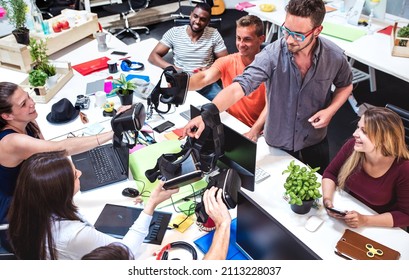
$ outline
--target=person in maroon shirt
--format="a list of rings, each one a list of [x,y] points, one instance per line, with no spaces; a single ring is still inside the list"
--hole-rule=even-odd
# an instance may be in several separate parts
[[[334,207],[333,197],[337,187],[348,192],[353,196],[380,214],[372,215],[364,215],[352,210],[347,211],[345,217],[327,210],[328,214],[332,217],[344,220],[349,227],[355,228],[365,226],[396,227],[409,227],[409,152],[405,143],[405,134],[403,124],[399,116],[388,108],[373,107],[369,109],[363,114],[351,139],[346,142],[324,172],[322,182],[323,202],[326,207]]]

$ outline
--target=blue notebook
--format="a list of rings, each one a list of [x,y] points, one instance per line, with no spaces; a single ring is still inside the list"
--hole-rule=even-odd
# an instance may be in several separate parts
[[[248,259],[245,254],[243,254],[241,250],[237,247],[236,242],[236,236],[237,220],[236,218],[232,220],[231,225],[231,230],[230,239],[227,257],[225,258],[228,260],[248,260]],[[197,246],[204,254],[207,253],[210,247],[213,238],[214,232],[214,230],[201,237],[194,241],[194,242]]]

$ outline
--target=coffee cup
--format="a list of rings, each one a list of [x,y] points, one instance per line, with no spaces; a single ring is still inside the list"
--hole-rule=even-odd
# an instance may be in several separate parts
[[[95,106],[98,107],[102,107],[105,103],[107,99],[106,94],[104,91],[97,91],[95,94]]]
[[[117,62],[113,60],[109,60],[107,63],[108,65],[108,69],[109,73],[114,74],[112,73],[116,73],[118,72],[117,63]]]

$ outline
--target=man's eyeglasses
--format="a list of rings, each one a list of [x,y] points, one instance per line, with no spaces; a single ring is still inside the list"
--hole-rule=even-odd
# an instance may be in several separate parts
[[[290,31],[289,29],[284,26],[284,22],[280,27],[280,29],[282,33],[285,37],[292,36],[294,39],[295,40],[299,42],[303,42],[308,36],[312,34],[317,27],[315,27],[310,31],[304,34]]]

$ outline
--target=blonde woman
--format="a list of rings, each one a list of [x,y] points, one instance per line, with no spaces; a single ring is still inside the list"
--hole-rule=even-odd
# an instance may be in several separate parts
[[[322,186],[323,194],[323,202],[326,207],[334,207],[333,197],[337,186],[341,189],[347,191],[353,196],[377,212],[377,215],[363,215],[352,209],[348,210],[344,216],[327,211],[329,215],[336,218],[343,219],[348,226],[354,228],[365,226],[396,227],[409,227],[409,152],[405,143],[404,127],[400,118],[397,114],[386,108],[373,107],[367,110],[360,119],[352,138],[342,147],[323,174]]]

